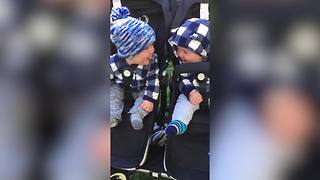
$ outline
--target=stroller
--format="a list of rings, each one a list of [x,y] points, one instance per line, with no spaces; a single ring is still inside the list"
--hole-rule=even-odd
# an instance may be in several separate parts
[[[144,118],[144,126],[142,130],[137,131],[132,128],[129,119],[128,112],[134,101],[129,98],[125,99],[125,105],[122,116],[123,121],[116,127],[111,129],[111,178],[122,178],[116,173],[121,173],[125,177],[137,172],[147,173],[156,178],[157,177],[173,179],[209,179],[209,112],[208,107],[202,107],[194,115],[187,132],[183,135],[167,139],[166,145],[163,147],[151,145],[151,137],[155,124],[162,126],[167,122],[172,112],[179,93],[177,82],[179,74],[186,72],[190,72],[203,73],[207,79],[209,72],[209,63],[204,63],[192,64],[192,66],[186,64],[174,66],[171,83],[169,79],[169,74],[166,70],[169,63],[168,59],[172,60],[174,65],[177,62],[172,53],[167,42],[170,30],[177,27],[186,19],[193,17],[200,17],[200,11],[208,7],[208,1],[200,0],[173,1],[169,0],[160,1],[154,0],[141,0],[135,1],[131,0],[124,1],[114,0],[112,3],[114,7],[120,5],[128,7],[132,16],[148,22],[152,26],[156,33],[155,51],[158,55],[158,65],[160,72],[160,96],[158,102],[155,103],[154,111]],[[170,83],[171,93],[167,93],[167,89]],[[112,52],[116,52],[113,46]],[[130,77],[128,77],[128,82],[130,82]],[[170,102],[167,104],[168,98]]]

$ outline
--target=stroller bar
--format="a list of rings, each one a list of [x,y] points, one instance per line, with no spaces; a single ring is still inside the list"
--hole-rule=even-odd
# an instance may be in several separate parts
[[[147,158],[147,155],[149,150],[150,142],[151,138],[149,137],[146,148],[144,154],[144,156],[139,166],[142,166],[145,162]]]

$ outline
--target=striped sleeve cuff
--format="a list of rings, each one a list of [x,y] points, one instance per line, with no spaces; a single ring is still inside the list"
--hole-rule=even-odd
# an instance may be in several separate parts
[[[189,100],[189,96],[192,91],[196,90],[196,89],[193,85],[189,85],[187,86],[183,86],[181,90],[181,91]]]

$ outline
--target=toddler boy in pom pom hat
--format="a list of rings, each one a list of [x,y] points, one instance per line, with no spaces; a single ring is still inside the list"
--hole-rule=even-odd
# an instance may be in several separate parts
[[[174,34],[169,38],[168,42],[172,47],[175,54],[181,63],[192,63],[204,61],[208,61],[209,47],[209,21],[204,19],[192,18],[187,20],[179,27],[173,30]],[[172,115],[172,119],[170,123],[166,126],[165,133],[169,136],[182,134],[186,132],[188,124],[189,124],[195,111],[199,109],[199,105],[203,100],[202,95],[198,92],[199,83],[195,82],[196,74],[192,73],[184,73],[180,75],[179,89],[181,93],[178,98]],[[209,92],[210,88],[209,83],[209,77],[205,85],[206,92]]]
[[[154,48],[153,44],[155,40],[155,33],[151,26],[144,22],[129,16],[130,12],[126,7],[118,7],[112,9],[111,16],[112,20],[110,30],[111,36],[111,40],[117,48],[117,53],[110,56],[110,66],[112,75],[115,77],[115,81],[111,83],[110,106],[111,127],[117,126],[120,121],[124,105],[124,79],[121,71],[129,66],[134,68],[130,85],[130,91],[132,92],[132,96],[135,100],[134,105],[129,111],[131,124],[135,130],[139,130],[143,128],[143,118],[153,110],[155,101],[158,99],[159,93],[159,70],[157,64],[157,56],[154,52]]]

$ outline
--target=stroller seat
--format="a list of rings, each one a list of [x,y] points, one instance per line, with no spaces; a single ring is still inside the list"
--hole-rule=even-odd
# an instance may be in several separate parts
[[[209,108],[203,108],[195,112],[188,126],[188,128],[185,134],[172,137],[168,137],[166,147],[164,164],[165,168],[169,175],[175,178],[185,180],[204,179],[202,180],[209,179],[209,112]],[[180,94],[178,89],[176,80],[179,74],[187,72],[200,73],[209,74],[209,62],[202,62],[200,63],[194,63],[178,65],[175,68],[173,74],[173,91],[172,100],[173,104],[170,111],[173,111],[174,105],[176,101],[179,94]]]

